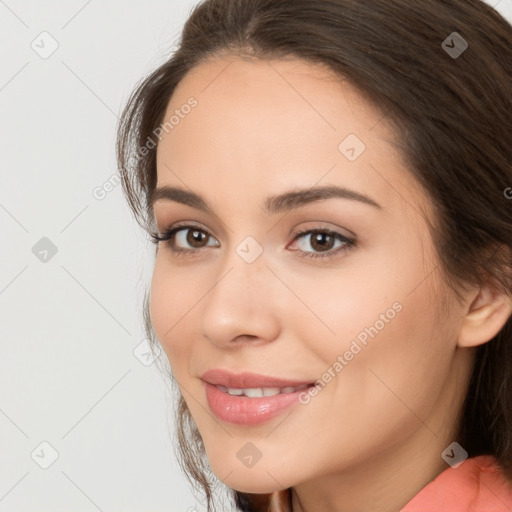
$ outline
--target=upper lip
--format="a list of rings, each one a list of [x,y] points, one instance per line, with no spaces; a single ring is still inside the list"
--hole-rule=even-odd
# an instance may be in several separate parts
[[[280,388],[289,387],[296,387],[307,384],[311,384],[311,381],[297,380],[289,380],[248,372],[236,373],[232,373],[226,370],[220,369],[213,369],[207,371],[200,376],[202,380],[214,385],[222,385],[229,388],[239,389],[271,387],[276,387]]]

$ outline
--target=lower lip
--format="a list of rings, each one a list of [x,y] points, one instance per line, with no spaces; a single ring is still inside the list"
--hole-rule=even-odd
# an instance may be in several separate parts
[[[206,395],[209,406],[214,415],[221,420],[232,424],[245,425],[254,425],[262,423],[275,417],[291,406],[298,403],[299,394],[308,390],[306,388],[290,393],[264,397],[251,398],[243,396],[234,396],[222,391],[216,386],[206,382]]]

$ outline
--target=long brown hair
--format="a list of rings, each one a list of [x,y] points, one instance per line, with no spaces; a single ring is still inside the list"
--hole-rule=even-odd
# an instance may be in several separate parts
[[[429,227],[445,278],[459,298],[465,284],[480,284],[491,277],[504,292],[511,293],[510,252],[512,241],[512,153],[512,26],[496,11],[481,0],[314,0],[206,0],[197,5],[186,22],[178,48],[166,62],[137,85],[125,107],[118,130],[117,153],[124,193],[138,223],[152,233],[152,218],[147,199],[156,185],[156,147],[148,148],[147,141],[161,124],[172,93],[187,72],[207,59],[227,55],[267,58],[297,57],[326,66],[356,87],[395,129],[402,154],[411,172],[428,193],[437,214]],[[508,476],[512,477],[512,325],[510,317],[498,336],[477,348],[474,368],[462,414],[458,441],[470,455],[494,454]],[[213,501],[213,487],[201,437],[181,394],[176,409],[179,460],[188,478],[205,491],[209,511]],[[268,495],[252,495],[234,491],[233,496],[239,511],[290,510],[290,489]],[[144,315],[148,337],[155,340],[145,296]]]

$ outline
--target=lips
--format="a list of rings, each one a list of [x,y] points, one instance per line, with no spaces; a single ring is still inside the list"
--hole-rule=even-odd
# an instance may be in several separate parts
[[[313,384],[306,381],[288,380],[250,373],[233,374],[224,370],[211,370],[200,376],[205,384],[206,398],[211,411],[219,419],[232,424],[251,426],[267,421],[279,415],[290,407],[298,403],[298,397],[303,390]]]
[[[206,371],[200,378],[210,384],[223,386],[227,388],[237,389],[260,388],[294,388],[312,384],[312,381],[298,380],[289,380],[247,372],[236,374],[220,369]]]

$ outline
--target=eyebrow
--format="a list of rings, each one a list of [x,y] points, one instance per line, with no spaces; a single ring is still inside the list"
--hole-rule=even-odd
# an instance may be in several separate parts
[[[264,211],[269,214],[275,214],[292,210],[306,205],[312,203],[333,198],[338,198],[358,201],[381,210],[382,208],[376,201],[365,195],[347,188],[333,185],[314,187],[303,189],[293,190],[267,198],[264,205]],[[164,186],[155,189],[149,193],[147,203],[149,209],[152,209],[156,201],[165,200],[177,202],[210,214],[215,215],[213,208],[209,205],[207,201],[198,194],[176,187]]]

